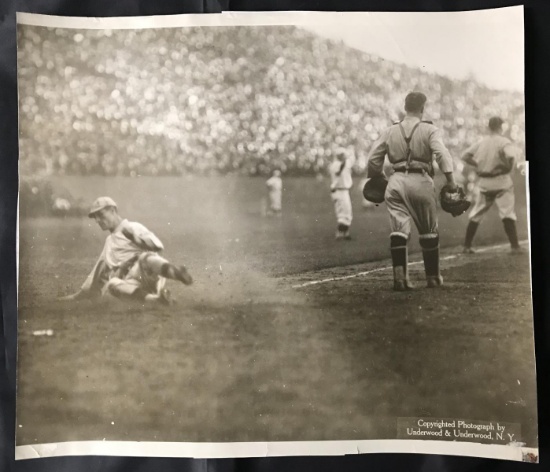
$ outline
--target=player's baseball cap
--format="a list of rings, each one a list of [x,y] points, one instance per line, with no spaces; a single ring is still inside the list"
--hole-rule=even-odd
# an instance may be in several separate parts
[[[338,158],[347,158],[348,156],[348,151],[346,148],[342,147],[337,147],[334,152],[334,156]]]
[[[112,207],[117,208],[116,202],[111,198],[107,196],[103,196],[96,199],[93,203],[89,213],[88,214],[88,218],[93,218],[94,214],[101,210],[105,208]]]
[[[494,116],[490,118],[489,123],[488,125],[490,130],[494,131],[498,131],[502,126],[504,124],[504,120],[498,116]]]

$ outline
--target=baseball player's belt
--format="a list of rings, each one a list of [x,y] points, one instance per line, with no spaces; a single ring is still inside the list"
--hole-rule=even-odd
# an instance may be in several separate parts
[[[410,168],[408,169],[404,168],[394,169],[395,172],[406,173],[416,173],[423,174],[428,172],[424,170],[419,168]]]
[[[500,177],[500,176],[509,174],[509,172],[490,173],[491,172],[479,172],[478,175],[479,177],[486,178],[491,178]]]
[[[139,257],[139,255],[135,255],[127,261],[120,266],[116,272],[116,276],[122,279],[124,279],[128,274],[130,270],[137,261]]]

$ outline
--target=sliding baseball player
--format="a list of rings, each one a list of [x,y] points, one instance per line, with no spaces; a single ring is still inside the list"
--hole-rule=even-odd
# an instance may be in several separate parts
[[[78,292],[61,298],[63,300],[71,300],[94,297],[110,294],[118,298],[135,300],[166,305],[171,303],[170,292],[164,288],[167,278],[179,281],[188,286],[193,280],[184,266],[175,266],[160,255],[164,247],[160,240],[142,224],[124,219],[119,215],[116,202],[109,197],[100,197],[93,204],[88,216],[96,221],[102,230],[109,231],[103,250],[92,270]]]

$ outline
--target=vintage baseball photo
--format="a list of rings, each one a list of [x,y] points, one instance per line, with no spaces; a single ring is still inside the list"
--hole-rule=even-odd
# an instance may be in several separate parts
[[[19,160],[18,364],[16,456],[20,459],[72,454],[203,457],[411,452],[463,455],[538,462],[538,436],[530,269],[528,172],[525,132],[523,9],[515,7],[484,11],[444,13],[259,13],[104,19],[67,18],[20,14],[18,18]]]

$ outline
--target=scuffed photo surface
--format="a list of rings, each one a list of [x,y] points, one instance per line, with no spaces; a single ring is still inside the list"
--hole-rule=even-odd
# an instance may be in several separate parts
[[[310,26],[231,26],[111,30],[66,29],[19,24],[20,171],[19,350],[17,445],[73,441],[252,442],[393,439],[442,439],[415,433],[420,421],[457,421],[449,430],[454,440],[537,448],[536,402],[529,252],[512,255],[496,208],[488,212],[475,237],[476,254],[461,255],[468,216],[454,218],[438,209],[443,288],[425,289],[421,247],[414,231],[409,244],[410,272],[417,291],[393,292],[387,205],[372,206],[362,196],[369,151],[384,129],[404,116],[403,103],[409,91],[422,91],[428,98],[425,117],[438,127],[455,163],[455,177],[473,202],[479,190],[475,173],[459,159],[467,148],[485,135],[490,116],[502,116],[505,134],[524,155],[525,112],[522,87],[490,83],[475,69],[458,77],[383,57],[376,47],[360,49]],[[195,282],[187,287],[168,272],[171,305],[119,299],[108,294],[94,299],[58,300],[78,291],[95,264],[108,234],[87,216],[94,199],[109,195],[116,203],[120,216],[143,225],[163,243],[162,258],[188,269]],[[351,157],[351,239],[337,238],[341,221],[331,193],[331,167],[341,152]],[[527,249],[528,225],[524,167],[520,159],[512,174],[519,241]],[[497,423],[513,436],[497,439]],[[436,169],[436,188],[445,182]]]

